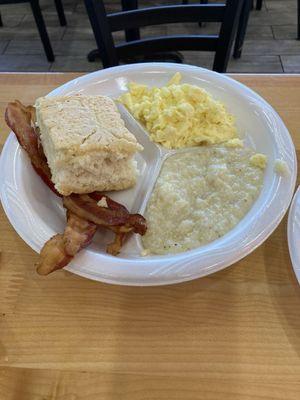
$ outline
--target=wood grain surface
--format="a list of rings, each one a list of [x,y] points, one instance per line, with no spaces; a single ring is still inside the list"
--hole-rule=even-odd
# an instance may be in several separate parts
[[[61,271],[43,278],[36,274],[34,266],[37,256],[18,236],[1,210],[0,221],[0,400],[56,400],[175,399],[248,400],[265,399],[300,400],[300,290],[292,270],[287,245],[285,219],[267,241],[248,257],[223,271],[188,283],[162,287],[122,287],[98,283]],[[291,133],[299,156],[300,146],[300,76],[251,76],[233,76],[259,93],[280,113]],[[27,103],[76,76],[72,74],[0,74],[0,144],[3,145],[9,131],[4,122],[3,112],[7,101],[17,98]]]

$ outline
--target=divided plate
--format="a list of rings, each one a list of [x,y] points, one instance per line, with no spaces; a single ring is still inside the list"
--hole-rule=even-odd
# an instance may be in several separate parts
[[[111,234],[100,229],[90,246],[78,254],[66,268],[73,273],[92,279],[112,283],[130,285],[160,285],[180,282],[207,275],[224,268],[241,259],[255,249],[272,233],[283,217],[290,203],[295,184],[297,166],[294,146],[287,130],[277,113],[258,95],[243,85],[223,75],[197,67],[184,65],[161,63],[146,63],[116,67],[95,72],[69,82],[51,92],[48,96],[67,95],[78,93],[90,95],[101,94],[116,99],[119,95],[127,90],[126,83],[133,81],[154,86],[164,86],[176,71],[182,73],[182,82],[193,84],[208,90],[213,96],[226,104],[228,110],[236,116],[238,131],[245,144],[268,156],[268,164],[261,193],[251,209],[235,228],[219,239],[199,248],[175,255],[141,257],[142,248],[140,238],[135,234],[129,239],[117,258],[104,253],[106,245],[111,239]],[[56,233],[63,231],[65,224],[65,213],[60,199],[53,194],[34,172],[27,156],[20,148],[12,132],[6,142],[0,160],[0,195],[5,212],[17,232],[30,247],[39,252],[45,242]],[[138,141],[144,146],[144,150],[136,156],[140,173],[137,185],[132,189],[110,193],[112,198],[127,206],[131,212],[144,213],[149,198],[164,159],[173,151],[169,151],[151,142],[143,128],[128,112],[123,106],[118,106],[127,127],[136,135]],[[288,177],[281,177],[274,172],[274,159],[280,159],[286,162],[291,172]]]

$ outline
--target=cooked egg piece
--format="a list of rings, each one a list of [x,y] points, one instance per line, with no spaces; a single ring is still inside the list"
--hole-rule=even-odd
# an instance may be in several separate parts
[[[149,249],[143,249],[140,254],[141,254],[142,258],[143,257],[147,256],[151,253]]]
[[[267,156],[263,154],[259,153],[255,153],[250,159],[250,164],[259,168],[264,169],[266,168],[267,162]]]
[[[287,164],[284,160],[276,159],[274,165],[274,169],[276,173],[282,176],[288,176],[290,172]]]
[[[242,140],[238,138],[233,138],[235,139],[232,139],[226,142],[225,145],[226,147],[235,148],[241,148],[245,145],[244,144]]]

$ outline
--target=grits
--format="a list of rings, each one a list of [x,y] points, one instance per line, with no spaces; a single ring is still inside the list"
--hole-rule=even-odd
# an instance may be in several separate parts
[[[255,154],[251,149],[214,146],[206,146],[193,151],[186,151],[171,156],[165,161],[148,204],[145,216],[148,222],[148,229],[142,240],[144,247],[152,253],[159,254],[178,253],[192,249],[213,241],[222,236],[235,227],[248,212],[259,195],[263,182],[264,172],[260,166],[253,165],[249,159]]]

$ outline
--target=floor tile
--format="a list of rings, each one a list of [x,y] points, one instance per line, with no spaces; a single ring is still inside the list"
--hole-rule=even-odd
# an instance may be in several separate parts
[[[283,71],[279,56],[259,56],[254,58],[250,56],[242,56],[240,59],[236,60],[231,57],[228,66],[227,72],[238,73],[282,73]],[[185,60],[185,63],[211,69],[213,64],[214,54],[210,53],[203,54],[195,52],[183,52]]]
[[[32,23],[30,28],[24,29],[20,26],[15,28],[9,27],[4,27],[0,28],[0,38],[3,40],[16,40],[21,42],[25,39],[29,40],[40,40],[40,38],[38,30],[34,23]],[[64,34],[65,28],[60,26],[56,27],[47,27],[46,25],[47,30],[50,40],[60,40]]]
[[[27,72],[27,71],[34,72],[44,72],[49,70],[51,64],[47,60],[45,56],[41,56],[37,55],[36,56],[24,55],[10,55],[4,54],[6,55],[0,55],[0,72],[16,71],[20,71]]]
[[[68,27],[68,28],[62,38],[63,41],[68,40],[68,41],[73,40],[91,40],[95,37],[93,33],[92,28],[87,26],[88,27]]]
[[[265,0],[266,8],[268,11],[272,11],[276,10],[277,11],[296,10],[297,8],[297,0]]]
[[[2,20],[3,21],[3,25],[4,26],[0,27],[0,37],[2,37],[2,29],[4,29],[6,27],[11,28],[19,26],[21,22],[24,18],[26,14],[24,13],[17,14],[9,13],[8,11],[4,12],[2,11],[2,7],[0,8]]]
[[[59,20],[57,13],[55,10],[51,10],[53,11],[48,11],[46,12],[42,11],[43,17],[45,21],[46,26],[49,27],[60,27]],[[34,17],[32,13],[27,13],[29,14],[26,14],[21,24],[22,27],[26,29],[31,27],[33,23],[35,23]],[[72,12],[68,10],[65,10],[65,15],[67,22],[67,27],[69,24],[70,20],[74,17]]]
[[[292,55],[288,56],[281,56],[281,60],[283,65],[284,71],[286,73],[300,73],[300,55]]]
[[[264,39],[274,39],[273,34],[271,27],[272,26],[261,25],[263,26],[252,25],[248,25],[246,35],[246,39],[255,39],[259,40]]]
[[[180,52],[183,54],[184,58],[184,63],[191,65],[194,65],[209,69],[212,69],[214,57],[214,53],[208,52],[198,52],[186,51],[184,52]]]
[[[81,56],[84,58],[88,52],[96,47],[95,41],[92,40],[88,41],[51,41],[52,47],[55,55],[74,56]],[[40,40],[23,40],[25,41],[17,40],[12,40],[9,44],[4,54],[22,54],[33,55],[44,54],[44,50],[42,44]]]
[[[67,22],[67,28],[75,26],[82,27],[90,27],[90,23],[87,15],[86,12],[82,13],[74,13],[70,10],[65,10],[65,14]],[[59,22],[57,14],[54,10],[50,12],[43,12],[43,16],[45,20],[46,25],[49,26],[55,27],[59,26]],[[27,14],[22,22],[26,24],[27,24],[27,26],[34,22],[34,18],[32,14],[30,13],[31,14]]]
[[[18,4],[13,4],[1,5],[1,14],[3,14],[3,16],[8,15],[8,16],[12,14],[15,15],[19,15],[23,16],[26,14],[31,13],[31,9],[29,3],[22,3]]]
[[[102,69],[102,64],[100,61],[94,62],[89,62],[86,57],[66,56],[57,56],[54,63],[51,66],[50,71],[55,72],[89,72],[97,70]]]
[[[235,59],[231,58],[227,71],[235,73],[283,73],[282,65],[279,56],[261,56],[255,57],[255,59],[251,56],[242,55],[241,59]]]
[[[53,47],[55,55],[72,56],[81,56],[84,58],[86,57],[87,53],[97,47],[95,41],[93,40],[82,40],[80,41],[57,41],[53,42]]]
[[[52,12],[56,13],[55,3],[54,0],[39,0],[39,3],[43,14],[48,12]],[[76,1],[72,0],[63,0],[63,3],[64,11],[67,12],[75,7],[76,3]]]
[[[243,54],[246,55],[288,55],[296,53],[300,54],[300,41],[294,40],[246,40],[244,44]]]
[[[11,40],[5,51],[5,54],[10,55],[40,55],[44,54],[44,51],[43,46],[41,41],[37,38],[34,40]],[[52,48],[53,46],[53,41],[52,43]]]
[[[297,35],[297,25],[293,25],[289,24],[291,25],[282,25],[274,26],[272,27],[275,39],[280,39],[278,40],[285,39],[296,39]],[[299,49],[300,51],[300,47],[299,45]]]
[[[263,10],[259,11],[255,10],[251,11],[251,16],[249,20],[249,25],[269,25],[273,26],[274,25],[278,25],[295,24],[296,22],[296,13],[286,9],[285,10],[269,11]]]
[[[9,41],[4,41],[0,40],[0,54],[2,54],[7,47],[9,43]]]

